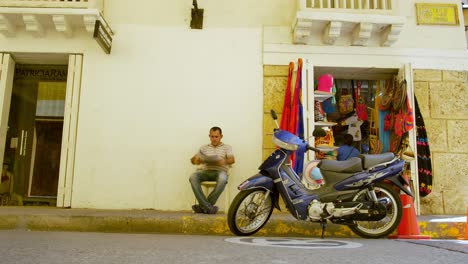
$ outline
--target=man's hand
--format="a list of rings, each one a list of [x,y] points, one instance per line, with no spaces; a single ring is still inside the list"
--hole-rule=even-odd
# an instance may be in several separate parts
[[[191,163],[194,165],[198,165],[202,163],[202,161],[198,155],[194,155],[191,159]]]

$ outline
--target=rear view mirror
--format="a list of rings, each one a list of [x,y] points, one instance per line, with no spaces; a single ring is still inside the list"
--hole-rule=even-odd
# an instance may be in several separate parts
[[[271,117],[275,120],[277,120],[277,116],[276,112],[272,109],[270,111]]]

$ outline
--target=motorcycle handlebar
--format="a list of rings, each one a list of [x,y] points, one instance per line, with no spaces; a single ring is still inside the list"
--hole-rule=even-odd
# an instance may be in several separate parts
[[[321,150],[311,146],[308,144],[307,145],[307,150],[311,150],[317,152],[321,152]]]

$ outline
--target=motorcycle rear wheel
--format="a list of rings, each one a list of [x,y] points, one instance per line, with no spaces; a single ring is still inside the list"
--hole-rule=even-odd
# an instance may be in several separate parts
[[[382,219],[378,221],[356,221],[348,227],[356,234],[362,237],[367,238],[380,238],[385,237],[392,233],[398,226],[401,220],[402,216],[402,206],[400,197],[392,187],[392,186],[387,184],[381,183],[377,183],[375,186],[375,191],[378,199],[386,197],[390,199],[390,203],[386,205],[387,211],[387,215]],[[353,199],[353,201],[362,201],[360,200],[369,201],[366,190],[361,190],[363,191],[358,192]]]
[[[271,216],[273,209],[273,203],[271,193],[263,199],[267,192],[265,189],[251,189],[250,190],[240,191],[234,199],[230,206],[227,217],[228,225],[232,233],[241,236],[248,236],[255,233],[265,225]]]

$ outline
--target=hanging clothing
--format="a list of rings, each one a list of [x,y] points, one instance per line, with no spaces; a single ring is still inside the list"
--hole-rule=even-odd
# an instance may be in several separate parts
[[[389,112],[388,110],[384,110],[378,109],[379,116],[378,121],[379,119],[379,138],[382,143],[382,153],[387,152],[390,150],[390,137],[391,135],[390,130],[385,130],[384,127],[385,117]]]
[[[360,128],[363,123],[363,121],[359,120],[357,116],[358,115],[352,115],[352,116],[346,119],[344,123],[348,125],[348,129],[347,133],[353,136],[353,141],[361,141],[361,128]]]
[[[433,179],[432,170],[431,154],[426,130],[424,120],[419,107],[416,97],[415,98],[415,106],[416,130],[417,152],[418,170],[419,192],[421,197],[427,196],[432,190],[432,183]]]
[[[280,125],[280,129],[282,130],[286,130],[291,132],[289,126],[291,118],[291,88],[292,76],[294,68],[294,62],[290,62],[289,67],[287,85],[285,92],[285,97],[283,107],[282,116]]]
[[[296,78],[296,85],[294,94],[293,105],[293,109],[297,107],[297,115],[295,116],[297,119],[296,134],[299,138],[304,139],[303,105],[302,104],[302,69],[303,63],[300,57],[298,61],[298,66]],[[298,175],[302,177],[304,158],[304,153],[300,151],[296,152],[295,160],[292,164],[294,165],[294,169]]]

